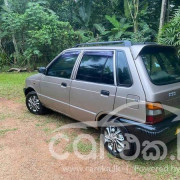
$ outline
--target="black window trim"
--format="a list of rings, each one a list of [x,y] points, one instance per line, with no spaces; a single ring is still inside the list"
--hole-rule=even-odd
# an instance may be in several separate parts
[[[73,76],[74,69],[76,65],[76,63],[78,60],[82,52],[82,50],[65,50],[63,51],[58,55],[48,64],[46,68],[46,72],[45,76],[52,77],[52,78],[67,79],[72,79],[72,74]],[[66,53],[68,53],[69,52],[79,52],[79,53],[72,69],[72,70],[70,78],[60,77],[47,75],[48,70],[52,65],[54,63],[58,60],[58,58]]]
[[[126,53],[122,50],[116,50],[116,56],[114,57],[116,57],[115,61],[116,67],[116,76],[117,86],[120,87],[131,87],[133,84],[134,83],[133,80],[130,68],[127,58]],[[118,52],[122,52],[123,53],[128,66],[129,73],[131,82],[132,83],[128,85],[126,84],[121,84],[119,83],[118,70]]]
[[[116,86],[116,71],[115,64],[116,54],[116,50],[114,49],[97,49],[99,50],[95,49],[83,49],[81,53],[82,53],[78,63],[76,69],[73,80],[80,82],[83,82],[95,84],[99,84],[109,86]],[[84,55],[87,51],[88,52],[91,51],[93,52],[94,51],[100,52],[105,51],[112,52],[113,54],[113,75],[114,83],[112,84],[101,83],[93,82],[82,80],[80,80],[76,79],[78,71],[79,68]]]

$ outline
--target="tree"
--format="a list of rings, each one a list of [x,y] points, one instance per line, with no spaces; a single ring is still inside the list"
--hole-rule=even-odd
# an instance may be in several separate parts
[[[47,8],[43,2],[32,2],[27,4],[27,8],[23,14],[16,13],[11,11],[5,11],[2,15],[1,20],[2,18],[2,27],[7,33],[5,34],[6,38],[14,34],[18,37],[18,41],[16,44],[18,51],[18,56],[22,56],[21,61],[22,62],[18,61],[20,65],[27,64],[29,66],[38,62],[42,58],[44,62],[48,62],[62,50],[70,46],[74,45],[74,43],[79,41],[79,37],[74,31],[71,26],[68,22],[63,22],[59,21],[59,17],[51,10]],[[15,44],[13,40],[11,41]],[[15,51],[16,53],[16,48]]]
[[[167,0],[162,0],[161,12],[160,19],[159,28],[159,32],[160,32],[165,22],[166,10],[167,4]]]
[[[15,35],[14,28],[12,27],[13,23],[12,21],[9,25],[10,25],[10,28],[9,29],[11,33],[12,37],[12,41],[14,46],[15,52],[14,60],[14,64],[16,64],[19,57],[19,51]],[[6,10],[8,14],[9,12],[10,16],[7,17],[10,17],[10,18],[7,20],[11,21],[13,19],[10,19],[11,17],[11,14],[13,16],[13,14],[11,10],[9,5],[8,0],[4,0],[4,2],[6,9]]]
[[[180,4],[180,0],[105,0],[101,1],[97,0],[28,0],[0,0],[0,64],[16,64],[16,66],[32,66],[32,64],[39,66],[46,64],[63,49],[68,48],[80,42],[117,40],[128,39],[135,42],[146,41],[156,41],[158,32],[163,32],[157,37],[163,38],[163,43],[176,45],[179,49],[178,32],[178,24],[171,23],[172,19],[168,22],[168,17],[172,17],[172,13]],[[161,21],[160,18],[160,13],[159,9],[162,7]],[[162,35],[166,33],[167,39]],[[168,1],[168,5],[164,4]]]
[[[138,22],[139,8],[139,0],[131,0],[125,0],[125,5],[126,3],[126,1],[127,1],[127,4],[129,12],[133,22],[134,32],[137,33],[138,31]]]
[[[100,34],[103,38],[103,40],[110,40],[110,41],[114,40],[118,40],[126,38],[130,38],[131,33],[127,32],[129,31],[127,30],[133,26],[131,24],[127,22],[126,18],[121,18],[119,22],[114,14],[111,18],[111,16],[106,15],[105,18],[106,16],[106,18],[109,22],[111,26],[110,29],[106,30],[105,27],[100,24],[94,24],[95,28],[99,31]]]
[[[174,14],[172,18],[173,19],[170,19],[169,23],[168,23],[162,28],[160,32],[159,43],[167,45],[171,45],[177,47],[179,55],[180,55],[180,7],[176,10],[175,10]]]

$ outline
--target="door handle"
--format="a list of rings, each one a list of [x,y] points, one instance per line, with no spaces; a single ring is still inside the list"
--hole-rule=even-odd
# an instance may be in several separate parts
[[[62,87],[67,87],[67,83],[63,82],[61,84]]]
[[[106,90],[101,90],[101,95],[108,96],[110,95],[110,92]]]

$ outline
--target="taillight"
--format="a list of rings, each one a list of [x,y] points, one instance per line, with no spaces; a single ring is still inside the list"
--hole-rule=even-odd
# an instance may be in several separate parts
[[[163,121],[164,117],[164,111],[162,105],[159,103],[147,103],[146,106],[146,123],[149,124],[155,124],[159,122]]]

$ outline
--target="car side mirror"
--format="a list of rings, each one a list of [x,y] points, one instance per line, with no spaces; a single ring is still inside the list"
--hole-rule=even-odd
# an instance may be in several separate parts
[[[46,68],[44,67],[40,67],[38,71],[39,73],[46,74]]]

